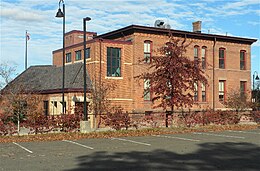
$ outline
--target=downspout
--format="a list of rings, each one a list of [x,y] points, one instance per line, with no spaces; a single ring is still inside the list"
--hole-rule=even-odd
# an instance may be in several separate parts
[[[102,67],[102,62],[101,64],[102,58],[102,45],[103,39],[101,39],[103,38],[99,39],[99,43],[100,47],[99,48],[100,52],[99,53],[100,58],[99,61],[100,59],[99,66],[99,84],[101,90],[101,77],[102,73],[101,75],[102,69],[101,71]]]
[[[216,37],[214,37],[213,52],[213,85],[212,83],[213,89],[213,111],[215,111],[215,49],[216,41]]]

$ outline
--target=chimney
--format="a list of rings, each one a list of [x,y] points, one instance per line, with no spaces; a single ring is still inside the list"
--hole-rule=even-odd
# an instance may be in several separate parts
[[[199,21],[194,22],[192,23],[193,25],[193,32],[197,33],[201,33],[201,23],[203,22]]]

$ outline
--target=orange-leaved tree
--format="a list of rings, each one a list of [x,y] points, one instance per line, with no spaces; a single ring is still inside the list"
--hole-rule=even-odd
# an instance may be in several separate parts
[[[147,80],[147,78],[150,82],[148,88],[152,95],[151,99],[153,102],[157,101],[157,103],[154,103],[154,108],[162,108],[167,111],[170,108],[173,113],[174,107],[179,108],[187,107],[191,107],[194,103],[193,95],[197,84],[200,82],[207,86],[207,78],[204,71],[201,66],[201,60],[198,59],[194,61],[189,58],[186,53],[187,52],[187,48],[191,43],[185,43],[185,40],[178,39],[171,36],[168,42],[162,47],[158,49],[159,55],[150,57],[151,62],[150,62],[148,71],[145,72],[137,76],[137,78]]]

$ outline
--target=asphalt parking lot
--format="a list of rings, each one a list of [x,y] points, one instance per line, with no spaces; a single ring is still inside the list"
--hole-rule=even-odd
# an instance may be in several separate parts
[[[185,134],[159,135],[140,137],[126,137],[103,139],[95,139],[69,140],[46,142],[7,143],[0,144],[0,170],[6,170],[10,171],[21,170],[21,171],[48,170],[52,171],[55,170],[74,171],[79,170],[140,170],[144,171],[149,170],[251,170],[260,170],[260,129],[255,130],[239,131],[209,132],[205,133],[201,132]]]

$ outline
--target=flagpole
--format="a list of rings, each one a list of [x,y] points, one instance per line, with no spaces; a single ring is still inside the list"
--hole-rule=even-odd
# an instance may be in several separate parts
[[[28,34],[27,36],[27,31],[26,29],[25,38],[26,42],[25,51],[25,71],[27,68],[27,45],[28,37],[27,39]]]

